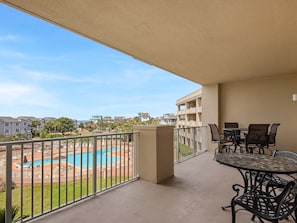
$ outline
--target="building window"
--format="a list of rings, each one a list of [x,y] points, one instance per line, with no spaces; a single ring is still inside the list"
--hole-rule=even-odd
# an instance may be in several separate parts
[[[5,123],[5,126],[9,126],[9,123]]]
[[[9,133],[9,130],[5,130],[5,133]]]
[[[16,123],[16,126],[19,126],[19,123]]]
[[[16,132],[20,132],[20,130],[18,129],[16,129]]]

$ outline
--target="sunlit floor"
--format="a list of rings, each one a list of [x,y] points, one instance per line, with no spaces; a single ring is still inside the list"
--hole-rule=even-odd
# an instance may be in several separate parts
[[[191,223],[204,223],[231,222],[231,210],[223,211],[220,206],[228,205],[234,193],[231,187],[233,183],[243,183],[239,173],[236,169],[219,164],[213,160],[213,153],[207,152],[179,164],[175,165],[175,169],[174,178],[163,184],[154,184],[146,181],[140,180],[133,182],[101,195],[63,210],[35,220],[34,222],[47,223],[73,223],[77,222],[88,223],[98,222],[103,223],[127,222],[132,223],[178,223],[182,222]],[[244,211],[237,212],[237,223],[251,222],[251,214]]]

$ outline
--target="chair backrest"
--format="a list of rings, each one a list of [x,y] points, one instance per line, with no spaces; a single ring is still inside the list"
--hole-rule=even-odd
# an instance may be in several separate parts
[[[273,152],[273,156],[275,157],[279,157],[294,161],[295,162],[297,163],[297,153],[295,152],[285,150],[279,151],[280,150],[276,150]]]
[[[281,193],[281,194],[274,200],[279,201],[276,209],[274,210],[277,210],[277,213],[275,213],[276,218],[280,219],[281,220],[286,218],[292,214],[295,210],[297,206],[297,198],[296,200],[297,192],[296,181],[290,181],[286,186]]]
[[[224,128],[238,128],[239,126],[240,125],[236,122],[225,122],[224,124]]]
[[[240,132],[242,131],[238,130],[235,130],[231,132],[227,130],[224,130],[224,134],[225,138],[227,138],[235,140],[238,138],[240,139]],[[238,122],[225,122],[224,124],[224,128],[239,128],[239,126]]]
[[[270,131],[268,141],[270,145],[275,145],[276,141],[275,142],[277,131],[277,130],[280,125],[279,123],[273,123],[270,128]]]
[[[260,144],[263,146],[267,145],[268,136],[268,132],[269,124],[250,124],[248,128],[248,131],[246,139],[246,143],[249,144]]]
[[[235,198],[232,202],[241,206],[246,210],[252,213],[256,216],[261,220],[267,220],[270,222],[277,222],[286,218],[291,215],[295,210],[297,206],[297,201],[296,196],[297,192],[296,187],[296,181],[289,181],[278,195],[275,196],[256,193],[245,193]],[[235,220],[234,215],[232,220]],[[256,199],[256,204],[255,202]],[[231,221],[234,222],[236,221]],[[265,221],[260,221],[263,222]]]
[[[219,142],[220,140],[220,133],[218,128],[216,124],[208,124],[210,128],[211,132],[211,141],[214,142]]]

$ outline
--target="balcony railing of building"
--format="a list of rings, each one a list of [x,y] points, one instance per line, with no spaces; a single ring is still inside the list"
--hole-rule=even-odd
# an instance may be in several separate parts
[[[0,143],[0,181],[5,182],[5,187],[0,188],[0,208],[5,208],[6,212],[6,223],[12,223],[12,207],[17,206],[19,210],[18,216],[22,216],[19,222],[26,222],[70,205],[77,202],[97,195],[98,194],[135,180],[138,179],[138,165],[137,154],[140,148],[137,148],[139,143],[139,132],[131,132],[89,136],[73,137]],[[207,128],[203,126],[197,127],[174,129],[174,149],[174,162],[177,163],[199,154],[205,150],[205,135]]]
[[[198,155],[206,150],[205,138],[206,136],[207,127],[205,126],[201,126],[197,127],[179,128],[178,128],[174,130],[174,151],[175,163],[177,163],[185,160],[194,156]]]
[[[19,222],[24,222],[90,197],[95,196],[100,193],[120,185],[137,179],[138,175],[136,169],[136,149],[135,142],[137,137],[137,133],[122,133],[120,134],[113,134],[82,137],[58,138],[44,140],[0,143],[0,180],[5,181],[5,186],[0,193],[0,208],[5,207],[5,223],[10,223],[12,218],[12,207],[18,207],[19,211],[18,215],[23,216]]]

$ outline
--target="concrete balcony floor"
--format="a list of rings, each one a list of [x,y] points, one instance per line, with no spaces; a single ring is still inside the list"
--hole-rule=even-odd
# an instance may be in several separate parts
[[[207,152],[179,164],[175,165],[175,176],[170,180],[163,184],[155,184],[142,180],[138,180],[78,204],[72,206],[58,212],[40,218],[31,222],[48,223],[56,222],[71,223],[79,222],[88,223],[93,223],[97,222],[104,223],[126,222],[133,223],[176,223],[185,222],[190,223],[223,222],[231,222],[231,210],[223,211],[220,206],[228,205],[232,197],[235,193],[231,187],[233,183],[243,183],[239,173],[236,169],[219,164],[213,160],[213,153]],[[237,222],[251,222],[251,214],[244,211],[237,212]]]

